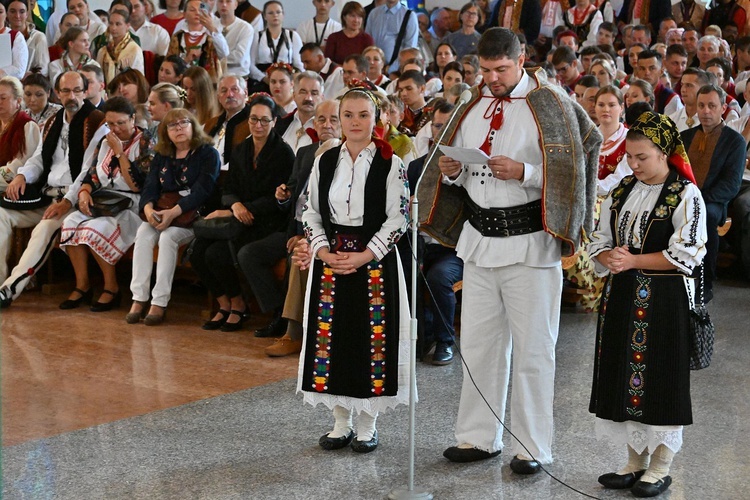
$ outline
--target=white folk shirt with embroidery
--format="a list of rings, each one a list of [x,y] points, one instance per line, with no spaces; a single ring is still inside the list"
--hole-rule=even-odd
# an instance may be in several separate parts
[[[306,132],[306,128],[313,128],[314,116],[312,117],[303,125],[302,124],[299,117],[299,112],[295,112],[293,121],[286,130],[282,138],[292,149],[296,155],[297,151],[302,147],[312,144],[312,140]],[[302,129],[301,133],[298,132]]]
[[[491,149],[491,157],[503,155],[513,160],[524,163],[524,181],[495,179],[488,166],[479,164],[465,165],[455,182],[444,176],[444,183],[462,185],[476,204],[484,208],[501,208],[527,204],[542,197],[543,157],[540,147],[540,136],[533,114],[525,99],[520,99],[536,88],[536,82],[524,73],[519,83],[510,95],[512,101],[504,103],[504,123],[495,134]],[[499,267],[518,264],[536,267],[551,267],[560,265],[560,242],[544,231],[508,237],[484,237],[466,220],[456,248],[458,256],[465,262],[471,262],[480,267]],[[464,117],[452,145],[460,147],[480,148],[490,130],[490,119],[483,117],[494,97],[486,86],[482,90],[484,96]]]
[[[222,26],[222,32],[229,46],[230,51],[226,61],[228,73],[243,76],[249,75],[251,66],[253,62],[251,59],[251,47],[255,31],[252,25],[239,18],[236,18],[229,26]]]
[[[329,191],[329,204],[331,212],[331,221],[335,224],[346,226],[361,226],[364,222],[365,198],[365,186],[367,178],[376,149],[375,144],[371,142],[358,156],[353,162],[345,142],[341,149],[338,162]],[[381,259],[390,251],[389,244],[393,234],[406,231],[407,218],[402,212],[402,204],[408,200],[408,192],[404,179],[404,166],[399,156],[393,155],[391,169],[386,182],[386,211],[387,219],[367,244],[367,248],[373,252],[377,260]],[[307,207],[303,214],[303,221],[312,230],[311,247],[314,256],[322,248],[331,248],[322,225],[318,202],[319,194],[318,188],[320,177],[319,164],[321,156],[315,159],[309,182]]]

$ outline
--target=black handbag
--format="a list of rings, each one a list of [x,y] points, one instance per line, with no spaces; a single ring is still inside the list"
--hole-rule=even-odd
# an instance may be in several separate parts
[[[41,190],[35,185],[31,184],[27,184],[23,193],[18,200],[11,200],[4,195],[0,199],[0,207],[13,210],[31,210],[48,206],[51,202],[52,198],[43,194]]]
[[[709,366],[713,352],[715,336],[715,328],[709,315],[707,307],[703,302],[703,288],[704,284],[703,273],[703,263],[700,267],[699,277],[696,280],[696,298],[694,307],[690,312],[690,330],[691,340],[689,365],[691,370],[697,370],[705,368]]]
[[[193,228],[196,238],[215,240],[233,240],[238,238],[247,227],[233,216],[227,217],[218,217],[209,219],[203,218],[197,219],[193,224]]]
[[[92,202],[89,207],[92,217],[113,217],[123,211],[131,208],[133,204],[132,198],[109,189],[101,189],[91,193]],[[80,210],[78,202],[76,208]]]

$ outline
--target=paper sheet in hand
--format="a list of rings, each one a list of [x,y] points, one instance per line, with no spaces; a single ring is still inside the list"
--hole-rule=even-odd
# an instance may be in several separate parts
[[[464,164],[477,164],[486,165],[490,157],[485,154],[484,152],[479,149],[473,148],[469,148],[453,147],[444,145],[440,145],[439,148],[445,155]]]
[[[6,34],[0,34],[0,68],[12,65],[12,54],[10,34],[8,33]]]

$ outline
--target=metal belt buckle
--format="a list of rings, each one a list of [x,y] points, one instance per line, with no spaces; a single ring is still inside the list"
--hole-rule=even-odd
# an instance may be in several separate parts
[[[494,221],[494,225],[497,227],[501,227],[505,228],[508,227],[508,223],[507,219],[503,219],[505,218],[498,220],[495,216]]]
[[[511,232],[507,229],[503,229],[499,231],[499,236],[503,237],[507,237],[510,236]]]

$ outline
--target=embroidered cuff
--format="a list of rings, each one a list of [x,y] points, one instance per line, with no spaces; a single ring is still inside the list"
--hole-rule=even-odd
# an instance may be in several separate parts
[[[376,260],[380,261],[390,250],[387,245],[383,243],[376,234],[370,241],[366,247],[371,250],[375,256]]]
[[[662,251],[663,256],[672,264],[677,268],[677,270],[686,275],[690,276],[694,270],[689,266],[687,262],[680,260],[677,255],[673,254],[670,249],[666,249]]]
[[[323,234],[315,236],[311,239],[310,243],[311,251],[313,258],[317,257],[317,254],[320,249],[325,248],[330,249],[326,236]]]

